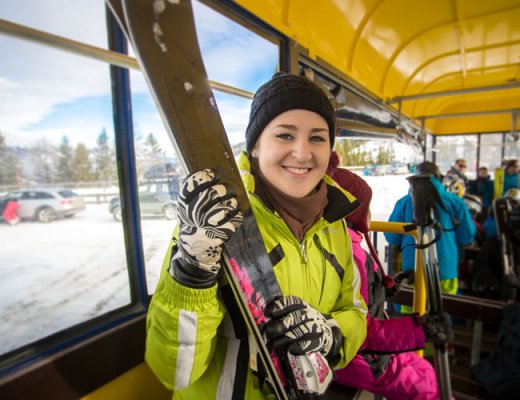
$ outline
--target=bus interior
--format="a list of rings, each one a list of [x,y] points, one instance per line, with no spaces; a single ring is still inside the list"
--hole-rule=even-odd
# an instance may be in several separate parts
[[[0,48],[4,54],[0,69],[0,166],[0,197],[15,189],[61,187],[76,191],[87,204],[85,211],[44,224],[30,219],[13,227],[0,223],[2,272],[0,370],[0,399],[169,399],[173,394],[161,385],[144,362],[147,309],[175,223],[171,219],[180,177],[185,175],[171,137],[162,122],[133,51],[105,1],[20,0],[3,6],[0,15]],[[364,152],[364,157],[344,166],[365,175],[369,183],[405,179],[397,169],[429,159],[446,172],[456,159],[466,159],[469,179],[475,179],[480,166],[487,166],[492,174],[506,160],[520,158],[520,0],[439,0],[431,3],[408,0],[179,0],[193,3],[199,46],[233,151],[244,150],[243,136],[251,100],[256,88],[279,70],[304,75],[318,83],[330,96],[337,111],[339,153]],[[444,310],[463,321],[455,327],[455,343],[461,354],[450,366],[451,383],[455,399],[488,399],[492,396],[471,376],[471,366],[493,351],[505,301],[474,292],[466,279],[479,246],[470,247],[460,268],[462,295],[443,297]],[[391,274],[399,270],[399,262],[380,232],[410,234],[403,225],[387,224],[388,210],[376,209],[382,194],[374,190],[372,239]],[[411,305],[421,314],[426,308],[424,290],[417,281],[415,288],[405,288],[392,303]],[[333,398],[359,398],[356,389],[333,387]],[[146,207],[140,187],[160,187],[169,194],[166,199],[149,191]],[[145,207],[154,211],[144,215]]]

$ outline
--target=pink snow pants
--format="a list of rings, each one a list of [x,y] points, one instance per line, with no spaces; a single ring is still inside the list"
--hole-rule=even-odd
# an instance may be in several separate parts
[[[407,352],[394,355],[387,365],[384,372],[376,379],[373,375],[369,365],[359,353],[344,369],[336,371],[336,379],[338,383],[351,387],[365,390],[386,397],[387,400],[438,400],[440,396],[435,372],[433,366],[426,360],[420,357],[415,352]]]

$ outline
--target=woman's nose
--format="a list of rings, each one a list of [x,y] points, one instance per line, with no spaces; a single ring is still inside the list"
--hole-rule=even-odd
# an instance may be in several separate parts
[[[312,153],[310,145],[307,140],[303,140],[299,139],[294,141],[294,144],[292,152],[293,157],[297,159],[299,161],[307,161],[311,159],[312,157]]]

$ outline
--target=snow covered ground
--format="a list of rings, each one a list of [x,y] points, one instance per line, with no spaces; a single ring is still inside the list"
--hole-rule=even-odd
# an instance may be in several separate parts
[[[12,228],[4,223],[0,224],[1,261],[0,274],[0,319],[0,354],[122,306],[129,303],[128,278],[122,224],[114,221],[105,204],[88,204],[86,211],[71,218],[47,224],[26,221]],[[159,218],[142,218],[143,243],[148,283],[150,293],[156,287],[159,271],[175,222]],[[408,185],[404,175],[394,176],[372,176],[364,177],[372,188],[374,193],[371,209],[373,220],[386,220],[397,200],[407,193]],[[378,247],[380,251],[384,248],[384,241],[381,234]]]

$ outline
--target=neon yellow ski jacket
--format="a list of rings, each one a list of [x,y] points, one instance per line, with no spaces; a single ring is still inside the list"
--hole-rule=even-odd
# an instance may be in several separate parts
[[[237,329],[223,303],[221,296],[226,284],[223,279],[213,287],[205,289],[193,289],[176,282],[167,272],[172,254],[177,250],[173,239],[163,264],[161,276],[150,305],[147,321],[147,335],[145,360],[163,384],[174,392],[173,399],[232,399],[234,393],[245,399],[264,399],[273,398],[265,384],[258,388],[249,366],[249,347],[247,341],[237,339]],[[335,368],[342,368],[354,357],[366,337],[366,306],[360,294],[360,276],[353,263],[351,243],[343,218],[356,209],[360,203],[351,195],[342,189],[326,176],[329,202],[322,217],[306,233],[300,244],[280,216],[267,208],[254,193],[255,182],[249,171],[249,161],[244,152],[239,159],[239,165],[245,186],[267,250],[273,263],[274,271],[283,295],[297,295],[322,313],[335,319],[341,328],[344,338],[341,361]]]

